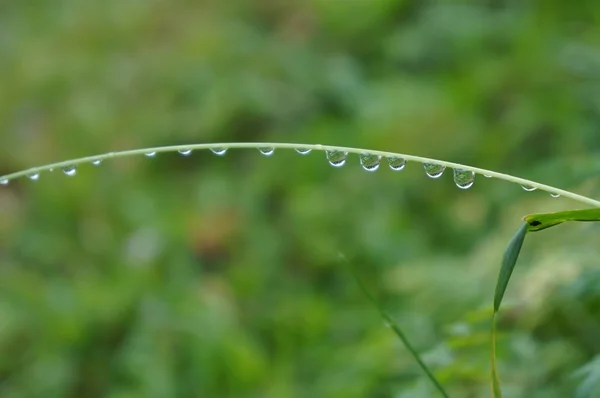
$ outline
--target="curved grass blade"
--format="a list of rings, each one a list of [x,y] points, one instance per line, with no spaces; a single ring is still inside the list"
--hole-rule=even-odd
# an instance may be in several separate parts
[[[534,232],[542,230],[561,224],[565,222],[574,221],[587,222],[600,221],[600,209],[596,208],[591,209],[573,210],[549,213],[532,214],[524,217],[524,219],[527,223],[528,227],[528,231]]]
[[[514,235],[505,251],[499,275],[497,281],[494,298],[494,313],[498,312],[509,281],[517,261],[527,232],[530,224],[524,223]]]
[[[391,317],[382,307],[378,301],[369,291],[361,279],[357,270],[350,266],[349,267],[360,288],[364,294],[375,306],[387,325],[391,328],[407,349],[431,382],[444,398],[449,398],[448,394],[429,368],[422,359],[415,348],[412,345],[405,334]]]
[[[496,315],[499,310],[502,301],[511,276],[515,267],[519,255],[529,227],[529,223],[523,223],[511,240],[504,254],[499,275],[497,281],[494,298],[494,311],[492,319],[492,325],[491,338],[492,342],[491,351],[491,366],[492,388],[492,397],[497,398],[501,398],[502,396],[496,362]]]

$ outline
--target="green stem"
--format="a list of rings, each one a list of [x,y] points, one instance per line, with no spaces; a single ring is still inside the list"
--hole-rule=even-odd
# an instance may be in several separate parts
[[[277,149],[293,149],[302,148],[320,151],[341,151],[358,154],[366,153],[386,157],[399,157],[409,161],[435,164],[451,168],[461,169],[534,188],[591,205],[595,207],[600,207],[600,201],[596,200],[548,185],[502,173],[484,169],[441,160],[412,155],[358,148],[315,144],[254,142],[248,143],[236,142],[234,143],[213,143],[167,146],[113,152],[54,163],[32,168],[6,175],[0,177],[0,181],[8,181],[31,174],[47,171],[53,168],[59,168],[87,163],[97,160],[105,160],[113,158],[140,155],[150,152],[162,153],[187,149],[194,150],[201,150],[219,148],[227,149],[240,148],[247,148],[270,147]]]

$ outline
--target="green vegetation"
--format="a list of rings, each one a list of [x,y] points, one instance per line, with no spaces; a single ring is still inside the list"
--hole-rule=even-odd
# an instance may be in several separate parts
[[[4,397],[432,397],[437,392],[358,287],[340,254],[363,274],[363,279],[452,397],[489,397],[489,329],[493,291],[506,242],[523,214],[555,212],[576,207],[574,202],[478,175],[471,189],[457,189],[448,170],[437,181],[426,177],[422,166],[411,162],[399,173],[382,167],[375,173],[364,172],[352,156],[341,169],[329,166],[322,152],[303,156],[282,149],[269,158],[252,151],[232,150],[222,157],[203,152],[108,159],[98,166],[80,166],[72,179],[58,171],[42,174],[37,182],[21,178],[0,189],[0,394]],[[0,88],[0,175],[59,160],[118,150],[204,142],[263,141],[305,142],[379,149],[451,160],[550,184],[594,198],[600,196],[598,58],[600,5],[584,0],[576,6],[552,0],[536,7],[516,2],[491,2],[475,7],[442,2],[372,1],[141,2],[130,0],[91,2],[61,0],[50,3],[13,2],[0,7]],[[506,397],[596,397],[600,392],[600,269],[598,265],[598,223],[570,223],[529,237],[497,318],[497,360]]]

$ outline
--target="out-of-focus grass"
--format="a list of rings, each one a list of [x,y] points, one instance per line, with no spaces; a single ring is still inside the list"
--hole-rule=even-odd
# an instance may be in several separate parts
[[[422,168],[365,173],[355,161],[335,170],[321,156],[279,152],[267,159],[254,151],[233,151],[222,158],[207,154],[119,160],[81,169],[73,179],[56,172],[35,183],[25,180],[0,189],[0,375],[2,396],[218,397],[431,397],[432,390],[337,260],[340,251],[365,269],[390,309],[453,396],[476,397],[488,395],[488,309],[498,265],[507,238],[522,215],[571,208],[572,203],[524,191],[515,186],[478,178],[471,190],[457,190],[448,175],[437,181],[425,178]],[[0,6],[0,174],[52,161],[121,149],[193,142],[274,140],[349,145],[431,156],[520,175],[592,196],[599,194],[598,77],[598,4],[581,0],[575,8],[553,0],[535,8],[505,1],[470,7],[449,2],[386,1],[216,2],[110,0],[97,3],[64,0],[52,2],[11,2]],[[507,396],[528,397],[569,397],[581,381],[570,376],[598,353],[592,339],[599,324],[593,314],[599,291],[590,278],[583,288],[580,280],[597,265],[597,226],[573,226],[531,241],[522,254],[522,279],[511,282],[499,327],[500,368]]]

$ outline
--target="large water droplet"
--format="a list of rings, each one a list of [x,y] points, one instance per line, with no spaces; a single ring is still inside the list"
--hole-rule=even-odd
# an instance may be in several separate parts
[[[333,151],[326,151],[326,155],[327,159],[332,166],[337,167],[342,167],[346,162],[348,156],[348,152],[332,150]]]
[[[380,156],[367,153],[364,153],[360,155],[360,163],[364,170],[371,172],[373,172],[379,169],[381,160],[382,157]]]
[[[433,178],[438,178],[442,176],[444,172],[446,167],[438,164],[430,163],[424,163],[423,165],[426,173],[428,177]]]
[[[302,155],[306,155],[310,153],[312,150],[308,148],[296,148],[295,151],[300,154]]]
[[[183,149],[178,151],[181,155],[186,156],[187,156],[191,155],[192,151],[191,149]]]
[[[522,185],[523,190],[528,191],[526,192],[531,192],[536,190],[538,188],[530,186]]]
[[[457,187],[461,189],[467,189],[473,186],[475,177],[475,173],[471,171],[467,170],[459,169],[454,169],[454,181]]]
[[[146,157],[154,157],[156,156],[156,152],[148,152],[144,154]]]
[[[271,156],[274,154],[275,150],[273,147],[260,147],[258,149],[261,154],[265,156]]]
[[[210,149],[212,153],[218,156],[224,156],[227,152],[227,148],[224,148],[218,147],[216,148],[212,148]]]
[[[39,178],[40,174],[38,173],[32,173],[27,176],[30,180],[37,181]]]
[[[7,179],[1,179],[0,181],[0,185],[5,186],[9,184],[9,180]]]
[[[76,167],[74,166],[67,166],[62,169],[64,174],[68,176],[75,176],[77,172]]]
[[[553,198],[558,198],[562,195],[558,194],[552,193],[549,195]]]
[[[406,165],[406,160],[402,158],[398,157],[389,157],[387,158],[390,169],[394,171],[400,171],[404,169]]]
[[[91,162],[93,164],[91,165],[97,166],[101,165],[102,161],[101,159],[97,159]]]

